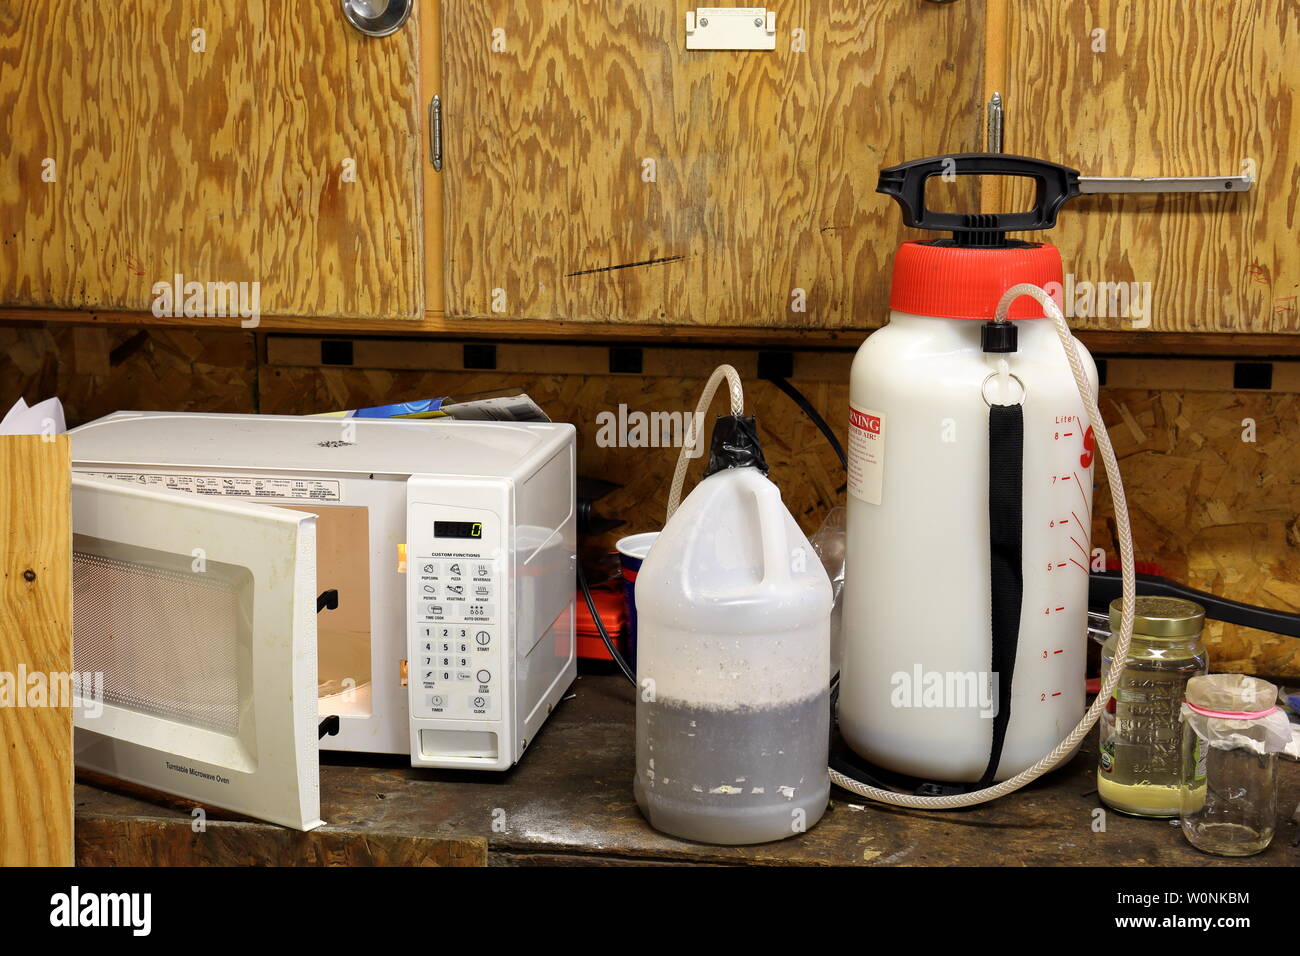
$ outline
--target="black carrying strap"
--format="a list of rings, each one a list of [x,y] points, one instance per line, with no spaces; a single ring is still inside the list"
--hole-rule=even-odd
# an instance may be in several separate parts
[[[992,784],[1000,762],[1011,711],[1012,684],[1017,652],[1023,590],[1022,548],[1024,423],[1022,405],[990,405],[989,424],[989,490],[988,494],[991,570],[991,673],[998,678],[998,709],[994,717],[990,758],[979,785]]]

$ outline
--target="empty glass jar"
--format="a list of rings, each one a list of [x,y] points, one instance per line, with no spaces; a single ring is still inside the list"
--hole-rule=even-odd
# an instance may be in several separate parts
[[[1183,721],[1181,823],[1186,838],[1200,850],[1224,856],[1248,856],[1265,850],[1273,837],[1276,817],[1276,783],[1278,754],[1290,739],[1290,723],[1276,705],[1277,691],[1274,685],[1256,678],[1231,673],[1195,677],[1188,681],[1181,717]]]
[[[1139,595],[1135,600],[1133,633],[1127,663],[1101,721],[1097,784],[1099,796],[1108,807],[1136,816],[1171,818],[1180,815],[1180,751],[1182,736],[1179,715],[1188,678],[1207,673],[1208,658],[1201,636],[1205,613],[1200,605],[1184,599]],[[1101,671],[1104,676],[1113,662],[1122,612],[1121,598],[1110,603],[1111,636],[1104,645],[1101,657]]]

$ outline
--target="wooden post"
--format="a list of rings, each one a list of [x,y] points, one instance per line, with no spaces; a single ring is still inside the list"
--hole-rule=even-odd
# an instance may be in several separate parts
[[[67,866],[73,863],[73,782],[72,715],[69,680],[72,670],[71,530],[70,454],[67,436],[0,436],[0,866]]]

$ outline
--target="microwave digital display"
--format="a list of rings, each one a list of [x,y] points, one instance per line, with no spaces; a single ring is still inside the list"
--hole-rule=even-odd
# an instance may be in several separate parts
[[[454,521],[434,521],[434,537],[439,538],[472,539],[481,539],[483,527],[482,522]]]

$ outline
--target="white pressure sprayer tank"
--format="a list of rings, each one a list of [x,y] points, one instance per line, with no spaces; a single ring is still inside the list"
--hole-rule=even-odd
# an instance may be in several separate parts
[[[1037,762],[1070,732],[1083,714],[1094,445],[1085,410],[1058,334],[1036,300],[1023,295],[1012,304],[1008,322],[992,322],[1001,295],[1020,283],[1060,290],[1063,270],[1056,247],[1007,239],[1006,232],[1051,228],[1061,204],[1078,193],[1078,172],[1039,160],[995,154],[966,154],[914,161],[882,171],[879,190],[899,200],[909,226],[952,232],[952,238],[904,243],[895,257],[889,323],[863,342],[851,373],[844,655],[838,717],[842,736],[858,754],[879,767],[929,780],[959,783],[1003,781]],[[996,216],[933,212],[924,206],[925,181],[941,174],[1031,176],[1038,184],[1036,207],[1028,212]],[[1073,341],[1094,392],[1097,370],[1085,348]]]

